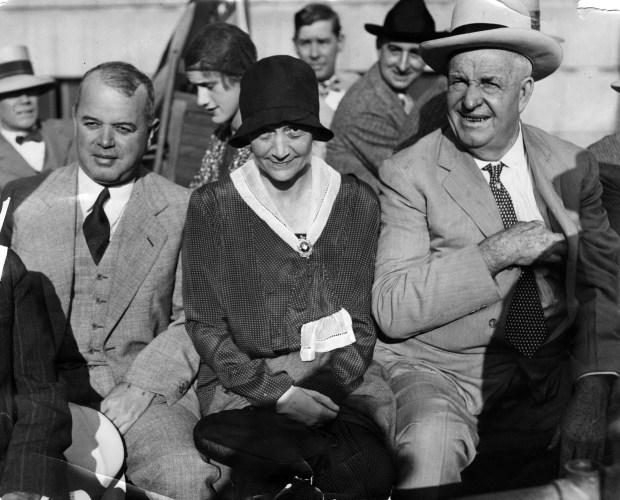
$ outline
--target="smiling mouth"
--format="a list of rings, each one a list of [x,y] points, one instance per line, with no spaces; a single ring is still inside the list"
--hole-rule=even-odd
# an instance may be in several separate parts
[[[488,120],[490,118],[488,117],[483,117],[473,116],[461,115],[462,119],[466,122],[471,123],[482,123]]]

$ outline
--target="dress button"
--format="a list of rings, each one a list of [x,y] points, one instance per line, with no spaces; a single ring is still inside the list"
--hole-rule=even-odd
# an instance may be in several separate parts
[[[99,273],[96,275],[96,279],[98,280],[102,280],[104,278],[103,274]]]
[[[88,351],[88,353],[91,355],[95,353],[93,352],[95,352],[93,348],[89,348]]]
[[[497,319],[493,318],[490,320],[489,321],[489,327],[494,328],[497,326]]]

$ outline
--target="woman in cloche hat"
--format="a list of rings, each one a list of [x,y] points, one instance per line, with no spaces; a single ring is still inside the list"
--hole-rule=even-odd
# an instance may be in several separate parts
[[[303,61],[287,56],[272,56],[253,64],[241,79],[240,104],[242,122],[229,143],[237,148],[249,145],[254,156],[228,178],[196,189],[191,198],[184,235],[183,268],[187,329],[202,360],[199,391],[205,424],[195,432],[199,449],[208,456],[233,467],[233,475],[246,476],[234,486],[249,488],[247,483],[262,482],[250,494],[277,493],[292,479],[275,464],[283,464],[291,454],[309,460],[311,466],[304,478],[313,477],[313,486],[332,499],[387,499],[394,479],[390,457],[376,430],[369,404],[385,405],[381,398],[390,392],[373,386],[372,397],[362,397],[373,378],[368,368],[371,362],[376,333],[369,306],[380,217],[377,198],[369,187],[352,176],[343,176],[311,153],[313,140],[328,141],[334,135],[320,123],[318,86],[313,69]],[[307,443],[326,442],[326,447],[319,454],[298,443],[309,433],[316,433]],[[223,432],[207,435],[216,420],[223,424]],[[243,408],[218,420],[219,411]],[[222,444],[222,434],[230,435],[230,440]],[[272,424],[256,430],[264,420]],[[239,444],[239,434],[250,435]]]

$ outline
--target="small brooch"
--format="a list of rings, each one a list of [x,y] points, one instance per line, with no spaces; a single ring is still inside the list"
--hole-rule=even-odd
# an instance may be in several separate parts
[[[300,238],[298,245],[297,250],[300,256],[307,258],[309,258],[312,253],[313,248],[310,242],[304,237],[305,238]]]

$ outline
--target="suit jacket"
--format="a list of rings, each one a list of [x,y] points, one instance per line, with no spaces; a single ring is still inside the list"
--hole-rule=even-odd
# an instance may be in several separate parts
[[[326,162],[340,173],[352,173],[369,184],[377,190],[379,167],[383,161],[391,156],[398,143],[399,136],[406,117],[402,104],[396,93],[387,85],[381,76],[376,64],[350,88],[341,101],[334,115],[331,127],[335,137],[327,145]]]
[[[171,322],[182,317],[181,276],[180,253],[182,232],[189,198],[189,191],[166,180],[158,175],[143,169],[136,181],[115,237],[121,238],[117,261],[111,280],[112,292],[104,326],[104,346],[105,358],[112,371],[115,384],[125,380],[130,371],[140,386],[166,396],[169,404],[180,398],[189,387],[191,381],[177,378],[175,363],[184,363],[184,353],[163,346],[153,352],[149,348],[150,342],[160,333],[167,330]],[[18,180],[8,184],[2,196],[12,198],[2,236],[21,256],[27,268],[42,275],[45,299],[52,323],[56,346],[64,350],[72,345],[72,333],[67,323],[71,304],[74,268],[76,214],[79,209],[76,198],[78,165],[74,164],[54,170],[46,176]],[[183,323],[179,323],[172,331],[185,336]],[[85,362],[82,370],[87,374]]]
[[[523,125],[523,138],[542,215],[553,230],[567,236],[568,253],[563,270],[567,315],[533,359],[519,358],[503,341],[503,326],[512,291],[521,271],[516,267],[491,276],[477,246],[482,240],[503,229],[500,214],[488,184],[470,155],[460,147],[450,129],[438,130],[387,161],[382,168],[382,226],[373,291],[373,311],[380,327],[389,338],[380,343],[377,353],[401,355],[447,374],[457,381],[472,412],[480,412],[486,400],[501,389],[519,364],[545,395],[554,389],[545,385],[550,366],[545,353],[554,346],[569,343],[575,377],[594,371],[620,371],[620,335],[616,298],[618,237],[611,231],[602,205],[597,163],[589,153],[538,129]]]
[[[41,122],[41,132],[46,148],[43,172],[62,166],[67,165],[77,159],[74,141],[74,126],[72,120],[60,120],[50,119]],[[13,145],[11,144],[0,133],[0,191],[9,182],[16,179],[35,175],[39,173],[31,167]]]
[[[618,234],[620,234],[620,133],[615,133],[605,137],[588,147],[599,163],[600,171],[600,178],[603,188],[602,202],[604,207],[607,212],[612,229]]]
[[[68,498],[63,452],[71,442],[71,420],[64,393],[58,381],[50,325],[46,314],[39,281],[35,275],[28,274],[19,257],[9,249],[4,266],[0,283],[0,496],[14,490],[41,494],[56,499]]]

